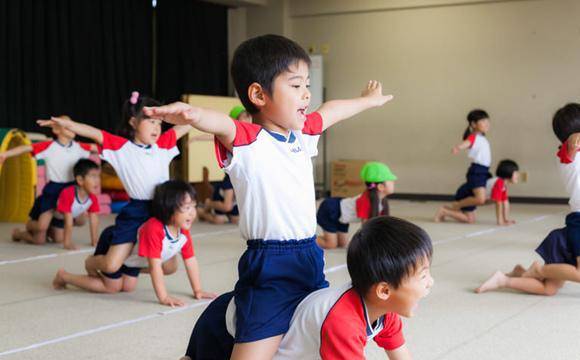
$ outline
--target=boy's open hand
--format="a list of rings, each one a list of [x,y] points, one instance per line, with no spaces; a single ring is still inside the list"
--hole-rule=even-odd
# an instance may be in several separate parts
[[[166,296],[165,298],[160,300],[160,303],[164,305],[171,306],[172,308],[176,307],[180,307],[185,305],[185,302],[177,298],[174,298],[170,296]]]
[[[377,107],[383,105],[387,102],[393,99],[393,95],[382,95],[382,87],[381,83],[375,80],[370,80],[367,85],[365,89],[364,88],[360,96],[366,98],[372,103],[370,104]]]
[[[182,102],[176,102],[171,104],[157,107],[143,107],[144,114],[150,117],[157,117],[162,118],[165,122],[176,125],[191,125],[199,120],[201,113],[201,108],[194,107]]]
[[[37,124],[42,127],[51,127],[60,126],[66,129],[69,125],[73,123],[73,121],[69,119],[57,117],[52,117],[48,120],[45,119],[41,119],[37,120]]]

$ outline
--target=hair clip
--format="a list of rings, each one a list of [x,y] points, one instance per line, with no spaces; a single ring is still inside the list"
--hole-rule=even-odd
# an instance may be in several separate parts
[[[130,103],[134,105],[138,102],[139,96],[139,92],[135,91],[134,90],[131,94]]]
[[[376,183],[372,183],[368,185],[368,189],[373,189],[377,187],[377,184]]]

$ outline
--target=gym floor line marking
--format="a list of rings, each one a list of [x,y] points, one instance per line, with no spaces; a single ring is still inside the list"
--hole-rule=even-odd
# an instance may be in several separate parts
[[[94,252],[93,248],[85,249],[70,251],[59,253],[53,253],[35,256],[24,258],[9,260],[0,261],[0,266],[32,261],[41,260],[63,256],[67,256]],[[237,229],[223,230],[203,233],[193,234],[190,236],[193,238],[197,238],[216,235],[231,233],[240,231],[236,228]]]
[[[26,346],[5,351],[0,353],[0,357],[31,350],[49,345],[54,344],[81,337],[141,322],[152,319],[159,318],[163,316],[177,313],[207,305],[211,301],[203,301],[186,306],[169,310],[162,311],[136,318],[101,326],[91,329],[52,339],[40,342]],[[460,236],[433,242],[434,245],[456,241],[495,232],[505,231],[516,228],[522,225],[540,221],[560,214],[552,214],[550,215],[544,215],[523,221],[515,225],[498,228],[497,227],[470,233]],[[346,264],[341,264],[329,268],[324,271],[325,274],[333,273],[346,268]],[[202,236],[205,234],[196,234]],[[223,234],[223,231],[218,232]]]

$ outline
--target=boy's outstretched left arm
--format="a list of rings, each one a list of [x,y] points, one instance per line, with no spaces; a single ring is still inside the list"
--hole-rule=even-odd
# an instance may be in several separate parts
[[[510,225],[515,224],[515,221],[509,219],[510,209],[510,205],[509,200],[507,200],[503,202],[503,219],[506,225]]]
[[[193,295],[195,299],[213,299],[217,297],[217,294],[203,291],[201,287],[201,282],[199,278],[199,266],[196,257],[191,257],[183,260],[184,262],[190,284],[193,291]]]
[[[91,246],[96,246],[98,241],[98,232],[99,218],[97,213],[89,213],[89,223],[91,242]]]
[[[363,90],[360,97],[343,100],[333,100],[326,102],[316,111],[320,113],[323,120],[323,130],[343,120],[351,117],[359,113],[374,107],[378,107],[393,99],[393,95],[382,95],[382,86],[380,82],[371,79]]]

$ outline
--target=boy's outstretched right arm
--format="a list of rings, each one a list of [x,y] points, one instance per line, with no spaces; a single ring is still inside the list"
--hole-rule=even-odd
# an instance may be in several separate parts
[[[205,108],[195,107],[185,103],[178,102],[158,107],[144,107],[144,113],[148,116],[162,117],[164,121],[176,125],[190,125],[199,130],[207,133],[214,134],[217,138],[227,149],[231,150],[236,133],[236,128],[233,120],[225,114]]]
[[[89,125],[73,121],[69,119],[56,117],[51,117],[51,120],[37,120],[38,125],[45,127],[49,127],[60,126],[69,130],[73,132],[78,135],[91,139],[99,144],[103,144],[103,136],[101,130]]]
[[[31,145],[22,145],[17,147],[16,147],[4,152],[0,152],[0,165],[4,163],[8,158],[21,155],[22,154],[29,152],[31,152],[33,149]]]
[[[470,147],[471,145],[471,141],[467,139],[452,148],[452,152],[455,156],[457,154],[462,150],[464,150]]]

